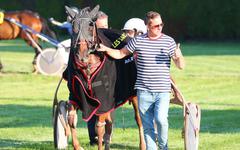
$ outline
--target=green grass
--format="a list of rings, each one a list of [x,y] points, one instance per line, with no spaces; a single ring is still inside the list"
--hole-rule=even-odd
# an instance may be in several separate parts
[[[202,110],[200,141],[199,150],[210,150],[214,149],[221,150],[229,149],[234,150],[240,148],[240,91],[240,43],[215,43],[189,42],[187,43],[182,43],[181,47],[186,60],[186,69],[182,71],[177,70],[173,65],[171,72],[187,101],[198,103]],[[25,149],[29,150],[36,149],[53,149],[53,132],[51,118],[51,113],[52,101],[57,84],[60,77],[56,77],[31,74],[32,67],[31,62],[34,55],[33,50],[20,40],[13,40],[9,41],[0,41],[0,58],[4,66],[3,73],[0,74],[0,149]],[[113,149],[138,149],[138,130],[134,118],[132,106],[125,104],[124,106],[116,110],[114,126],[114,131],[111,148]],[[169,145],[170,149],[179,150],[184,149],[183,139],[181,137],[181,130],[183,126],[182,108],[175,105],[171,105],[169,116]],[[79,141],[85,149],[97,149],[97,147],[90,147],[88,143],[88,135],[85,122],[81,120],[81,114],[79,111],[78,134]],[[68,93],[66,82],[63,82],[58,97],[61,99],[67,99]]]

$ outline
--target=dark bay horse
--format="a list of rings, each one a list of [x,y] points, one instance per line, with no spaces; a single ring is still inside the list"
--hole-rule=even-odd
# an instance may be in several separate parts
[[[73,33],[68,66],[63,75],[68,82],[69,93],[69,101],[72,105],[69,110],[69,124],[71,128],[73,139],[73,145],[75,149],[79,149],[80,145],[76,137],[76,114],[76,110],[79,109],[82,111],[82,115],[83,120],[88,121],[94,114],[98,116],[98,121],[96,125],[98,134],[98,149],[101,150],[102,148],[103,134],[104,136],[105,149],[110,149],[110,137],[112,130],[112,122],[110,113],[115,109],[123,104],[132,97],[136,115],[140,129],[141,139],[140,147],[142,148],[144,144],[142,128],[140,118],[137,110],[137,106],[136,92],[133,88],[136,75],[135,63],[128,63],[131,65],[122,65],[132,59],[130,57],[125,60],[114,60],[107,55],[101,52],[95,50],[99,42],[109,45],[115,48],[119,48],[125,45],[124,41],[127,35],[122,34],[118,34],[118,36],[113,35],[109,29],[96,29],[95,20],[96,22],[96,15],[99,9],[99,5],[94,8],[91,11],[88,7],[83,9],[78,13],[74,12],[68,6],[66,9],[69,19],[73,26]],[[126,75],[122,75],[123,70],[125,70]],[[133,76],[128,75],[133,71]],[[113,37],[113,41],[108,39]],[[111,35],[108,37],[105,35]]]
[[[22,10],[24,11],[16,11],[4,12],[4,18],[12,18],[16,20],[18,22],[22,24],[27,26],[37,32],[42,32],[50,36],[51,37],[56,38],[56,36],[55,34],[49,27],[46,20],[39,15],[38,13],[27,10]],[[36,69],[35,66],[36,60],[35,60],[39,53],[39,52],[35,44],[30,40],[26,34],[26,32],[20,27],[6,20],[5,19],[1,25],[0,23],[0,40],[9,40],[14,39],[19,37],[25,40],[27,44],[34,48],[35,52],[34,60],[33,61],[34,69]],[[29,34],[38,46],[41,47],[38,41],[38,39],[37,35],[30,33]]]

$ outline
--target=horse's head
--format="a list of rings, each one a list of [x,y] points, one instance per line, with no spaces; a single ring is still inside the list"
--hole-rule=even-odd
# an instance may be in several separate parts
[[[94,42],[94,36],[96,28],[95,24],[96,18],[96,16],[99,10],[99,5],[96,6],[96,7],[91,10],[90,9],[89,7],[84,8],[78,12],[77,12],[66,6],[65,6],[68,17],[69,22],[72,24],[73,33],[73,37],[72,38],[74,47],[76,47],[79,42],[83,41],[87,42],[89,47],[93,46]]]
[[[68,15],[68,20],[72,25],[73,34],[72,35],[72,42],[71,47],[73,48],[74,52],[75,63],[77,64],[78,68],[80,68],[84,70],[88,76],[96,69],[99,65],[103,58],[103,54],[95,50],[95,49],[98,44],[97,39],[98,39],[96,35],[97,35],[96,27],[95,23],[97,19],[97,14],[99,9],[99,5],[96,6],[96,7],[91,10],[89,7],[87,7],[78,12],[74,11],[70,8],[66,6],[66,11]]]

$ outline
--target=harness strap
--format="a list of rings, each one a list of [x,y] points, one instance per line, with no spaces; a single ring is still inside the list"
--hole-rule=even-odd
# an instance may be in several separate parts
[[[174,81],[170,80],[171,81],[171,85],[175,88],[178,93],[179,93],[183,103],[184,116],[184,118],[186,114],[186,110],[187,108],[187,112],[188,112],[191,119],[190,118],[190,123],[193,125],[194,131],[198,131],[198,126],[195,121],[194,123],[193,120],[193,116],[192,115],[194,114],[189,107],[185,100],[184,96],[183,95],[177,87],[173,82]]]
[[[54,112],[55,108],[58,104],[58,100],[57,95],[59,88],[63,79],[63,77],[60,78],[62,79],[60,79],[56,89],[53,101],[52,112],[52,117],[54,117]]]
[[[100,39],[98,35],[98,30],[96,26],[96,23],[94,24],[95,28],[96,38],[96,42],[95,49],[98,48],[100,48]]]
[[[66,122],[62,114],[59,114],[59,118],[61,123],[62,124],[65,131],[65,135],[68,136],[70,135],[70,131],[69,126]]]

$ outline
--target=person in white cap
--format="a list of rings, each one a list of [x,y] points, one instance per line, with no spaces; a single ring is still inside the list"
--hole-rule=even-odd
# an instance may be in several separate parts
[[[136,36],[137,35],[139,35],[147,33],[147,28],[143,20],[139,18],[132,18],[128,20],[127,20],[122,30],[123,31],[130,37],[132,38]]]

